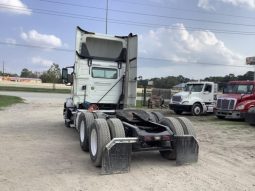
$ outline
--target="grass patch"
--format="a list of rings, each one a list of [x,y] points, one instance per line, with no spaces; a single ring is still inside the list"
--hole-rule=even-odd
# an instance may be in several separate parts
[[[147,106],[143,106],[143,101],[141,100],[136,100],[136,108],[142,108]]]
[[[0,86],[0,91],[17,91],[32,92],[39,92],[54,93],[69,93],[72,91],[69,89],[54,89],[40,88],[36,88],[24,87],[20,87],[4,86]]]
[[[19,103],[23,103],[25,101],[21,98],[16,96],[12,96],[0,95],[0,109],[4,107],[5,107],[15,104]]]

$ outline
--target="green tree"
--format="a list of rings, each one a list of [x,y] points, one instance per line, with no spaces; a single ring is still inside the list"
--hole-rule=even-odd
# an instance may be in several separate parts
[[[44,73],[40,76],[40,80],[41,79],[43,83],[53,83],[53,84],[57,83],[61,83],[61,71],[58,64],[53,63],[47,71],[43,72]]]
[[[37,77],[36,74],[35,74],[31,71],[26,68],[25,68],[23,69],[22,70],[20,76],[20,77],[29,78],[36,78]]]

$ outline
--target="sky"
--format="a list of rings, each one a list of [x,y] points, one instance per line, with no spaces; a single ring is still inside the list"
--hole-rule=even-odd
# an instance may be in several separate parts
[[[108,10],[107,31],[108,35],[127,35],[131,32],[138,35],[138,75],[147,78],[183,75],[188,78],[197,79],[213,76],[224,76],[231,73],[237,75],[243,74],[254,69],[245,65],[245,57],[255,56],[255,0],[128,0],[108,0]],[[106,33],[106,8],[107,0],[0,0],[0,63],[5,65],[5,72],[19,74],[23,68],[39,72],[47,70],[53,62],[59,64],[61,68],[73,65],[75,52],[74,48],[76,27],[79,26],[88,31],[99,33]]]

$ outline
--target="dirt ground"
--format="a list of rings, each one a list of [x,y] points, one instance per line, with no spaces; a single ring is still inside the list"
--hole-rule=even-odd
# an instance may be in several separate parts
[[[26,103],[13,106],[0,111],[0,191],[12,190],[24,191],[57,190],[61,191],[108,190],[186,190],[192,191],[207,190],[255,190],[255,128],[248,125],[243,122],[223,121],[217,119],[213,116],[205,116],[195,118],[188,116],[192,121],[195,127],[200,145],[199,161],[195,164],[182,166],[176,166],[174,161],[168,161],[162,158],[158,152],[154,152],[136,153],[132,155],[132,164],[130,173],[113,175],[100,175],[100,169],[93,166],[88,153],[84,153],[80,148],[77,132],[73,129],[69,129],[64,127],[62,115],[62,109],[63,103],[67,95],[59,94],[4,92],[0,92],[0,94],[5,94],[21,96],[26,99]]]

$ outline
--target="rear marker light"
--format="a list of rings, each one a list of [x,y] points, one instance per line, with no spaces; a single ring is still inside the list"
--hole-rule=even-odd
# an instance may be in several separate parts
[[[170,136],[168,135],[164,135],[163,137],[162,135],[162,140],[166,141],[170,141]]]
[[[144,141],[148,142],[146,141],[152,141],[153,139],[153,137],[149,136],[144,136],[143,140],[144,138]]]

